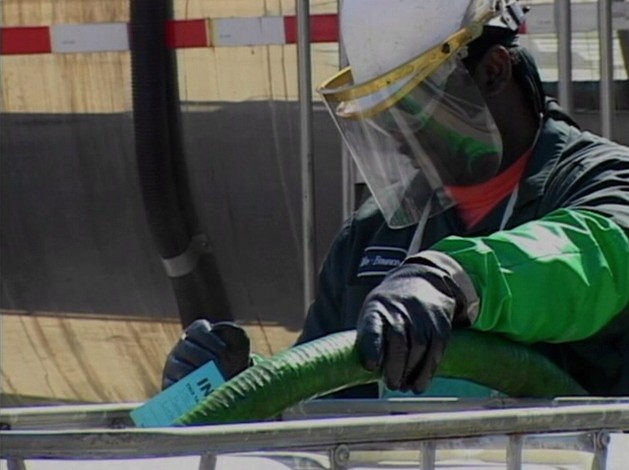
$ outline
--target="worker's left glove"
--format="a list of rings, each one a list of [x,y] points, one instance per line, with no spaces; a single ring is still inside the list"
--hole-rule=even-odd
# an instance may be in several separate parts
[[[404,263],[387,274],[380,285],[371,291],[366,298],[359,316],[357,326],[357,344],[362,364],[367,370],[382,370],[385,385],[392,390],[422,392],[431,380],[444,352],[452,327],[465,327],[472,324],[478,312],[478,298],[470,279],[457,262],[443,253],[432,251],[425,251],[406,259]]]
[[[251,364],[250,351],[250,340],[245,330],[236,323],[224,321],[213,324],[206,319],[197,319],[187,327],[168,355],[163,369],[162,388],[165,389],[209,361],[214,361],[224,379],[228,380],[244,370]]]

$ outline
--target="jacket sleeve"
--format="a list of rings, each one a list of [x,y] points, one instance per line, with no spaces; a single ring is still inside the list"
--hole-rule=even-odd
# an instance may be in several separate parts
[[[334,240],[324,262],[318,277],[318,285],[316,298],[309,308],[302,332],[297,340],[296,344],[300,344],[341,330],[342,320],[342,310],[343,296],[342,291],[347,273],[347,266],[346,257],[349,252],[351,225],[351,218],[345,224]]]
[[[620,146],[603,145],[581,151],[583,158],[572,158],[569,165],[559,169],[549,185],[542,205],[547,215],[513,229],[475,238],[447,237],[432,248],[447,254],[459,262],[474,284],[481,302],[479,315],[471,328],[502,333],[519,342],[572,342],[592,336],[622,312],[629,314],[629,156],[629,149]]]

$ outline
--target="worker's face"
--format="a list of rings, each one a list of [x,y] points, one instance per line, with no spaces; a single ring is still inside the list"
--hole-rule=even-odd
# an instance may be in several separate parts
[[[325,101],[349,149],[390,227],[407,226],[417,222],[428,206],[434,203],[433,194],[447,194],[442,188],[449,185],[469,185],[488,180],[496,174],[502,154],[502,142],[492,117],[481,94],[469,73],[458,59],[452,59],[427,75],[424,70],[410,68],[407,74],[401,68],[399,76],[390,82],[378,82],[349,94],[342,87],[338,93],[343,99]],[[440,196],[439,203],[444,209],[446,204]]]
[[[501,144],[499,135],[491,114],[484,101],[474,79],[464,67],[457,67],[451,72],[441,88],[429,105],[422,108],[415,102],[416,118],[414,128],[408,125],[408,130],[412,130],[412,138],[408,138],[402,131],[395,134],[400,143],[399,150],[419,164],[429,162],[435,169],[444,185],[471,185],[483,182],[495,175],[500,165]],[[412,100],[414,96],[409,96],[408,101]],[[412,106],[406,104],[407,110]]]

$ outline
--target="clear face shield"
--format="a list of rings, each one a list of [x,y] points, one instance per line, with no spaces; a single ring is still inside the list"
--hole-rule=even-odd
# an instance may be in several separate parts
[[[496,125],[473,79],[458,58],[465,45],[479,35],[483,22],[478,21],[454,34],[445,42],[394,70],[371,81],[356,85],[352,81],[350,69],[346,69],[322,85],[319,90],[330,113],[389,226],[399,228],[416,224],[426,212],[433,213],[447,209],[453,204],[446,186],[478,184],[495,176],[500,166],[502,154],[502,142]]]

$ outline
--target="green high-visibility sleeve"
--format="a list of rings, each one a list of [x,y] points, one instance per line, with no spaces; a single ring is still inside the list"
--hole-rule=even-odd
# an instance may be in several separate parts
[[[611,218],[584,210],[560,209],[541,219],[524,224],[512,230],[497,232],[489,236],[472,238],[448,237],[437,243],[433,249],[446,253],[459,262],[472,281],[480,299],[480,312],[471,328],[500,333],[520,342],[570,342],[590,337],[602,328],[629,304],[629,237]]]

